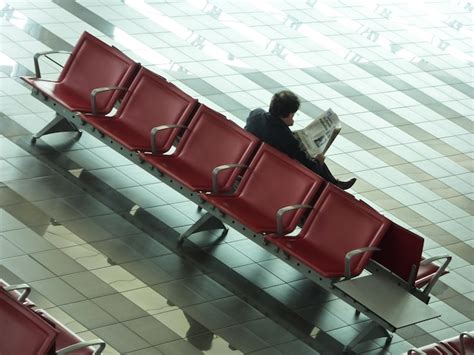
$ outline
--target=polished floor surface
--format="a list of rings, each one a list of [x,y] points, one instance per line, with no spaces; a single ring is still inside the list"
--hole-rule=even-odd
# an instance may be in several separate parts
[[[387,349],[381,339],[358,345],[356,353],[395,354],[474,329],[473,142],[473,2],[458,0],[405,1],[365,0],[228,1],[224,0],[156,1],[124,0],[0,0],[0,277],[10,283],[28,282],[34,289],[30,298],[85,339],[100,337],[109,344],[106,354],[337,354],[367,322],[367,317],[356,317],[350,306],[306,280],[302,275],[234,231],[221,240],[217,234],[200,233],[179,249],[176,237],[200,216],[194,204],[85,132],[79,140],[71,133],[59,133],[44,137],[33,146],[29,138],[54,117],[51,110],[33,98],[18,76],[33,74],[33,53],[46,50],[70,50],[84,29],[113,45],[242,126],[250,108],[266,107],[273,92],[289,87],[304,101],[295,125],[300,127],[330,106],[343,121],[343,131],[329,151],[328,164],[339,178],[358,177],[352,193],[396,221],[425,237],[425,256],[452,254],[450,272],[435,287],[430,305],[443,316],[399,331]],[[53,76],[58,72],[56,65],[42,61],[43,73]]]

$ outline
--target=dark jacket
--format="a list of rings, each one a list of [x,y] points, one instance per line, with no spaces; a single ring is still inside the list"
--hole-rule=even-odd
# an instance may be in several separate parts
[[[268,112],[266,112],[262,109],[256,109],[251,111],[247,119],[245,129],[253,134],[264,142],[272,146],[296,160],[297,160],[307,167],[322,176],[320,165],[314,160],[301,148],[298,140],[293,134],[289,127],[279,118],[274,117]]]

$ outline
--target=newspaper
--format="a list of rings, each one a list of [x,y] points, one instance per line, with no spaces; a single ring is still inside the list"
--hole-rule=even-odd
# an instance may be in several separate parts
[[[330,108],[310,123],[303,129],[292,131],[300,141],[304,150],[312,157],[320,155],[324,156],[326,152],[340,131],[341,127],[340,121],[337,115]]]

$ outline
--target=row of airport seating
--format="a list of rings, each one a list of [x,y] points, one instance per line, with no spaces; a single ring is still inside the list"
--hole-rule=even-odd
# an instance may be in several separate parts
[[[453,337],[415,349],[410,349],[407,354],[410,355],[470,355],[474,354],[474,331],[469,332],[463,332],[458,336]]]
[[[451,256],[422,259],[423,238],[394,223],[360,200],[324,180],[297,162],[257,139],[221,114],[202,104],[162,77],[133,61],[118,49],[85,32],[81,37],[56,80],[41,79],[39,60],[41,56],[52,56],[52,52],[36,54],[35,59],[36,76],[23,78],[32,88],[32,95],[56,111],[56,118],[32,138],[33,143],[43,135],[56,132],[85,130],[187,197],[207,212],[191,228],[180,236],[179,243],[195,233],[215,229],[227,230],[229,225],[300,271],[314,282],[332,292],[370,318],[372,322],[347,346],[347,351],[361,341],[383,335],[392,338],[388,332],[440,316],[427,305],[430,291],[440,276],[445,272]],[[442,258],[446,259],[441,266],[434,262]]]
[[[88,341],[84,341],[60,322],[43,310],[37,308],[36,305],[27,298],[31,290],[29,286],[25,284],[15,285],[9,285],[4,281],[0,279],[0,319],[2,324],[0,334],[0,354],[5,355],[35,354],[37,355],[50,354],[65,355],[63,354],[84,355],[101,354],[107,345],[100,339]]]

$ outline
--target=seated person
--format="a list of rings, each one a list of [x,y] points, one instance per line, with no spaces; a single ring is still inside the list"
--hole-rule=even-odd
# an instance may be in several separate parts
[[[338,180],[334,177],[325,163],[315,158],[310,157],[305,150],[301,148],[299,140],[295,137],[289,127],[294,124],[294,116],[300,105],[299,99],[292,91],[282,91],[273,95],[269,108],[269,112],[266,112],[262,109],[256,109],[251,111],[247,119],[245,129],[253,134],[266,143],[269,144],[292,158],[297,160],[310,169],[328,181],[345,190],[353,186],[356,180],[355,178],[345,181]]]

